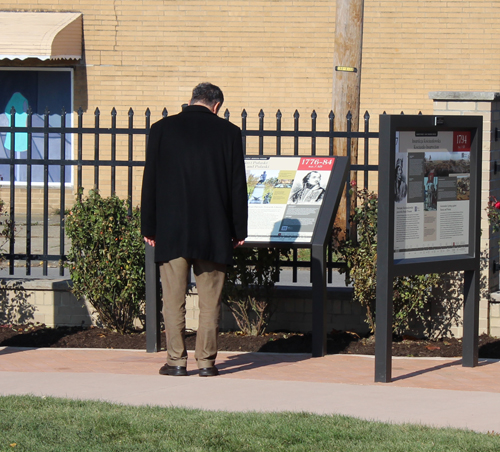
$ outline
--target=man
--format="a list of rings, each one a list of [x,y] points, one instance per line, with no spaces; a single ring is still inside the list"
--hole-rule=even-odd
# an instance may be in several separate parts
[[[214,376],[219,374],[215,365],[220,308],[220,297],[228,264],[232,264],[232,249],[242,244],[247,235],[247,193],[241,130],[236,126],[216,116],[224,100],[221,90],[215,85],[203,83],[194,88],[190,103],[181,113],[158,121],[151,128],[147,149],[142,191],[142,230],[146,243],[155,247],[155,261],[159,263],[163,294],[163,311],[167,341],[167,362],[160,370],[160,375],[187,376],[187,354],[185,344],[185,297],[188,275],[192,266],[198,291],[200,312],[195,354],[200,376]]]
[[[396,163],[395,192],[395,202],[399,202],[403,201],[406,197],[407,193],[407,186],[404,175],[403,170],[403,159],[397,159]]]
[[[302,188],[295,192],[291,197],[291,201],[294,203],[305,203],[320,202],[323,198],[325,193],[325,189],[321,187],[320,183],[321,181],[321,174],[316,171],[311,171],[303,178],[302,183],[303,183]]]

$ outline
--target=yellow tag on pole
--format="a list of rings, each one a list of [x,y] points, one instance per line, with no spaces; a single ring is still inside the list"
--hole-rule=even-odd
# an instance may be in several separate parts
[[[357,72],[357,68],[353,67],[341,66],[335,66],[335,70],[337,71],[346,72],[352,72],[356,73]]]

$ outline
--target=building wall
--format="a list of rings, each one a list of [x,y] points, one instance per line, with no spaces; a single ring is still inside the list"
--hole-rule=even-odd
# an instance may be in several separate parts
[[[243,109],[248,112],[248,128],[257,128],[259,109],[264,109],[267,128],[273,127],[277,110],[283,114],[282,129],[292,129],[295,109],[301,114],[301,128],[309,126],[312,109],[318,113],[318,130],[325,129],[332,104],[333,50],[335,27],[335,0],[232,0],[117,0],[112,2],[100,0],[7,1],[1,7],[5,10],[65,11],[83,12],[84,29],[84,58],[79,62],[70,61],[0,60],[0,67],[74,67],[74,109],[81,107],[85,113],[84,125],[93,125],[96,107],[101,111],[101,126],[109,126],[111,109],[115,107],[118,113],[118,127],[127,126],[129,108],[134,110],[137,122],[142,123],[145,109],[150,108],[153,121],[160,118],[164,107],[171,114],[179,111],[182,104],[188,101],[193,86],[202,81],[210,81],[221,86],[226,94],[225,108],[229,109],[232,121],[241,125],[240,115]],[[365,0],[364,5],[364,27],[361,93],[361,113],[367,110],[372,117],[371,130],[378,130],[378,115],[382,113],[433,114],[433,101],[429,96],[430,91],[499,91],[500,60],[498,56],[500,10],[498,1],[398,0],[377,1]],[[136,171],[134,178],[136,200],[140,189],[141,173]],[[376,163],[378,151],[375,139],[371,146],[371,163]],[[318,141],[317,154],[327,153],[327,142]],[[144,159],[143,146],[138,143],[134,159]],[[272,152],[275,140],[264,139],[265,148]],[[94,177],[88,172],[84,186],[90,189]],[[301,139],[301,150],[308,152],[311,144]],[[88,141],[83,151],[92,154],[94,145]],[[118,184],[119,194],[124,195],[124,184]],[[110,146],[103,140],[102,146],[106,150]],[[376,189],[376,178],[369,184]],[[284,138],[283,148],[286,153],[287,144]],[[119,147],[124,156],[124,145]]]
[[[312,109],[318,113],[318,130],[326,129],[328,114],[332,107],[333,49],[335,27],[335,0],[233,0],[125,0],[110,2],[100,0],[18,1],[4,1],[3,10],[74,11],[83,13],[84,33],[84,57],[81,62],[61,61],[42,63],[36,60],[17,61],[1,60],[0,66],[73,66],[75,70],[75,110],[81,106],[86,113],[85,122],[93,125],[95,108],[100,108],[102,125],[109,124],[111,108],[117,108],[119,124],[126,125],[130,107],[139,119],[149,107],[153,120],[160,119],[163,108],[174,114],[189,99],[192,87],[201,81],[210,81],[224,88],[226,97],[225,108],[229,109],[232,121],[241,125],[240,115],[244,108],[248,114],[248,127],[257,127],[259,109],[264,109],[267,127],[274,126],[277,109],[283,113],[283,129],[293,128],[293,111],[298,110],[301,115],[301,127],[309,126]],[[428,96],[429,91],[496,91],[499,82],[500,62],[496,53],[500,36],[498,0],[452,1],[366,0],[364,8],[364,31],[361,94],[361,114],[367,109],[372,117],[371,130],[378,130],[378,115],[385,111],[392,114],[402,112],[431,114],[433,106]],[[318,153],[327,152],[327,141],[318,143]],[[371,158],[377,163],[376,142],[371,149]],[[305,153],[311,147],[307,140],[300,140]],[[275,140],[263,141],[271,152]],[[371,187],[376,188],[376,180],[371,180]],[[287,143],[284,139],[283,147],[286,153]],[[135,158],[143,158],[139,150]]]
[[[235,121],[244,107],[254,119],[262,107],[271,119],[279,108],[289,121],[297,108],[306,122],[313,108],[322,119],[331,110],[333,45],[335,26],[335,0],[277,0],[273,1],[237,0],[230,2],[219,0],[127,0],[108,2],[100,0],[48,1],[4,1],[3,10],[79,11],[84,15],[84,61],[77,67],[75,107],[81,106],[91,113],[98,107],[105,113],[116,107],[120,115],[125,115],[130,106],[138,113],[149,107],[154,117],[159,117],[164,106],[173,114],[189,99],[192,87],[201,80],[209,80],[223,87],[226,93],[226,106],[231,112]],[[497,89],[500,64],[496,52],[500,34],[498,1],[477,0],[473,1],[383,1],[365,0],[361,108],[376,116],[383,112],[432,113],[432,103],[427,94],[432,90],[491,91]],[[34,63],[2,60],[0,64],[26,65]]]

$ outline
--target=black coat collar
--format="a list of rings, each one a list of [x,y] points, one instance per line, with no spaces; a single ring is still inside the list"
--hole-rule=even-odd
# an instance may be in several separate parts
[[[214,113],[210,111],[208,107],[206,107],[199,105],[191,105],[193,106],[188,106],[183,109],[182,112],[183,113],[189,113],[196,112],[205,113],[214,114]]]

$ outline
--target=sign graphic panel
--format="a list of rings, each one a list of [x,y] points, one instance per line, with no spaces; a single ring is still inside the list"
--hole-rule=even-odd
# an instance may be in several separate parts
[[[249,235],[245,242],[310,242],[313,234],[315,225],[335,161],[334,157],[261,157],[246,159],[246,170],[249,213]]]
[[[469,249],[470,176],[471,168],[470,152],[471,146],[471,133],[466,131],[436,131],[430,132],[400,131],[396,134],[395,178],[394,193],[395,197],[394,234],[394,259],[467,254]]]

